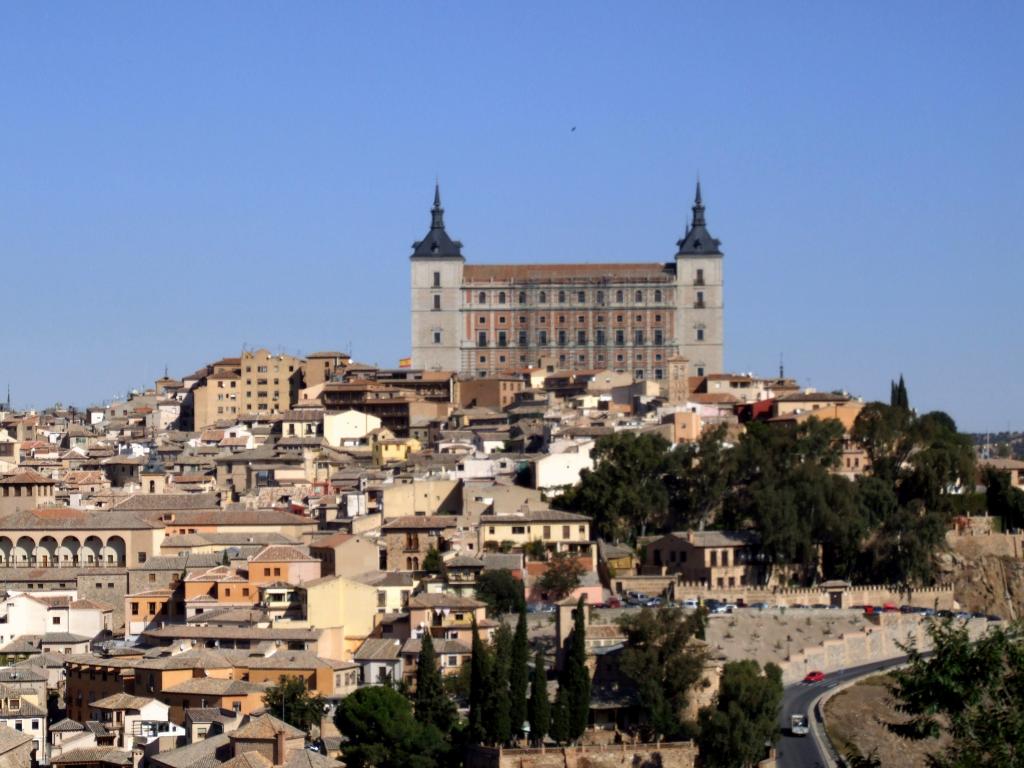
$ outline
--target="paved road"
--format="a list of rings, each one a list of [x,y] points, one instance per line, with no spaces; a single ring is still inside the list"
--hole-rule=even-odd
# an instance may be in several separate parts
[[[814,718],[815,714],[811,709],[814,700],[842,681],[862,676],[902,664],[906,661],[905,657],[850,668],[830,674],[820,683],[808,684],[798,683],[785,688],[780,718],[780,727],[783,733],[777,744],[777,764],[779,768],[823,768],[828,765],[815,738],[810,734],[804,737],[793,737],[788,734],[790,715],[803,713],[808,715],[809,720]]]

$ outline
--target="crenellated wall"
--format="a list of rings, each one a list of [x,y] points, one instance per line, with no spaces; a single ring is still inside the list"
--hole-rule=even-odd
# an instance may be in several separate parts
[[[789,659],[781,664],[784,684],[799,682],[810,671],[821,671],[827,674],[851,667],[905,656],[904,646],[913,643],[918,649],[927,650],[932,646],[927,630],[929,619],[917,614],[884,613],[871,617],[871,625],[857,632],[845,633],[791,655]],[[971,619],[966,622],[972,639],[979,637],[987,630],[989,623],[986,619]]]

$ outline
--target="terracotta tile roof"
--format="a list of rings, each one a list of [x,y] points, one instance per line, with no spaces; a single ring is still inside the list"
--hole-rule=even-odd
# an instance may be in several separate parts
[[[220,768],[272,768],[273,763],[257,751],[247,751],[234,757],[226,762],[221,764]]]
[[[471,648],[456,640],[444,639],[432,639],[436,654],[440,655],[447,654],[467,654],[471,653]],[[418,655],[422,647],[422,639],[411,638],[406,640],[401,649],[401,655]]]
[[[200,510],[214,510],[220,508],[218,494],[214,493],[204,494],[192,494],[176,493],[174,494],[137,494],[130,497],[118,505],[115,509],[123,511],[154,512],[180,512]]]
[[[83,510],[64,507],[52,507],[16,512],[0,517],[0,528],[12,530],[72,530],[93,529],[116,530],[120,529],[131,530],[164,528],[161,524],[146,520],[131,512],[118,509],[104,510]]]
[[[151,658],[145,658],[137,661],[133,666],[140,669],[176,670],[187,669],[230,669],[234,667],[234,662],[224,652],[213,649],[199,648],[172,655],[166,655],[165,649],[160,649],[162,653]]]
[[[51,758],[51,764],[55,765],[70,764],[81,764],[86,765],[96,763],[112,766],[133,766],[133,754],[113,747],[84,747],[64,752]]]
[[[49,726],[49,730],[52,732],[79,732],[85,730],[85,726],[80,723],[69,718],[65,718]]]
[[[173,768],[211,768],[221,765],[221,761],[217,759],[217,754],[226,757],[230,754],[230,740],[227,734],[219,733],[183,747],[158,753],[149,758],[149,762],[155,766]]]
[[[450,608],[475,609],[484,607],[485,603],[474,599],[453,594],[433,593],[423,593],[410,597],[407,608]]]
[[[244,627],[167,625],[163,627],[148,629],[142,633],[148,638],[163,639],[200,639],[205,640],[226,639],[315,641],[321,636],[322,630],[316,629]]]
[[[252,693],[261,692],[266,689],[267,685],[245,681],[206,677],[195,677],[163,689],[163,693],[193,694],[215,696],[242,695]]]
[[[275,739],[278,733],[283,733],[289,738],[305,738],[305,732],[268,714],[264,714],[251,720],[246,724],[235,730],[230,735],[233,740],[250,740]]]
[[[146,697],[134,696],[123,692],[117,693],[89,703],[91,708],[110,710],[140,709],[156,699]]]
[[[0,485],[54,485],[55,481],[31,469],[26,469],[13,474],[0,476]]]
[[[297,547],[284,545],[272,545],[264,548],[256,555],[250,559],[250,562],[318,562],[317,559],[311,556]]]
[[[429,515],[427,516],[407,516],[398,518],[389,522],[382,526],[382,530],[432,529],[457,528],[459,517],[449,515]]]
[[[387,660],[398,659],[401,648],[401,641],[396,639],[368,638],[362,644],[353,657],[357,661]]]
[[[85,598],[73,601],[69,605],[70,609],[82,610],[93,609],[105,612],[109,611],[113,611],[113,607],[107,603]]]

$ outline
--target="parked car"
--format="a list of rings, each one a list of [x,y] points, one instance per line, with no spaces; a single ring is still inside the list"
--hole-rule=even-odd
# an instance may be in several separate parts
[[[681,608],[688,609],[694,609],[698,608],[698,601],[695,599],[685,599],[679,604]]]
[[[726,604],[716,600],[707,600],[705,603],[705,608],[712,614],[724,614],[730,612]]]
[[[771,608],[772,606],[766,602],[756,602],[749,605],[748,608],[762,610]]]
[[[804,678],[803,682],[808,683],[817,683],[823,681],[825,677],[824,672],[816,670],[808,673]]]
[[[657,596],[650,598],[642,604],[646,607],[658,607],[662,606],[664,602],[662,597]]]
[[[618,597],[613,595],[608,599],[595,604],[594,608],[622,608],[622,601]]]
[[[882,609],[883,612],[898,612],[898,607],[892,603],[887,602],[883,604]]]

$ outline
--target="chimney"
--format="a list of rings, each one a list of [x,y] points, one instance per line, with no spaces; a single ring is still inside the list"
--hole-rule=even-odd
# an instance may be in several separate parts
[[[286,759],[286,733],[283,727],[275,733],[275,740],[274,757],[273,762],[275,766],[285,765]]]

